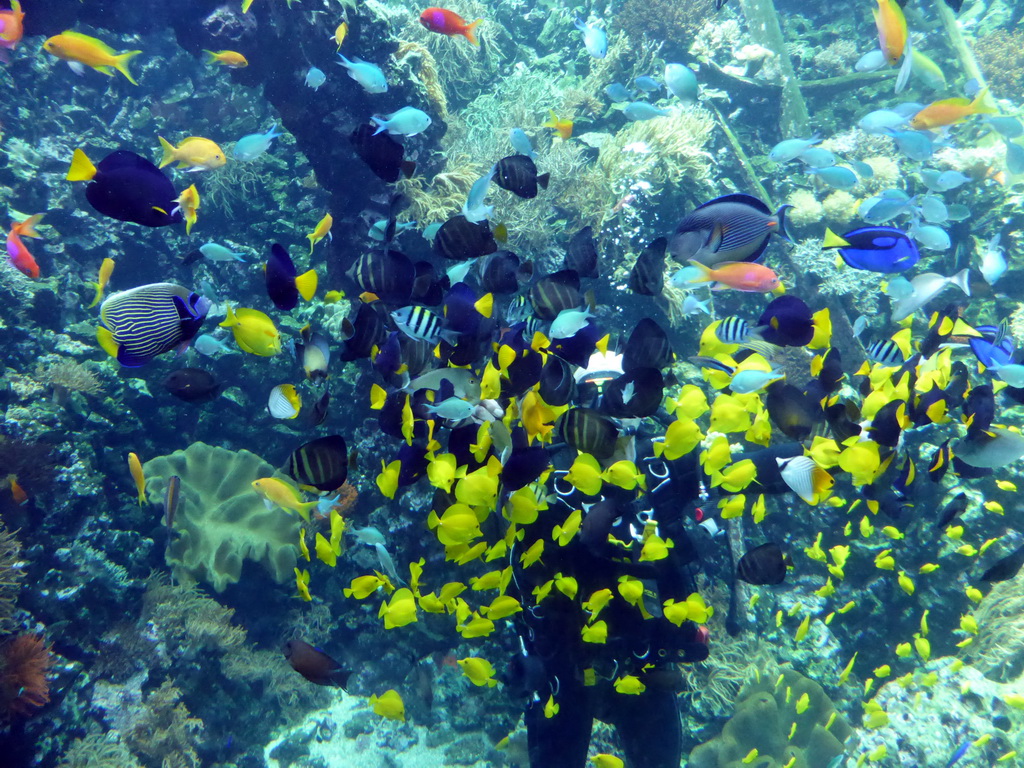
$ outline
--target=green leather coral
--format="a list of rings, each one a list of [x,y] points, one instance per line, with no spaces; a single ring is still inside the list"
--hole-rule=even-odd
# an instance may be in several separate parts
[[[792,669],[787,669],[772,680],[762,674],[759,680],[746,684],[737,697],[735,713],[725,725],[719,736],[695,748],[689,755],[689,768],[781,768],[793,760],[791,768],[821,768],[844,751],[843,744],[851,732],[849,724],[836,710],[820,685]],[[755,748],[756,757],[745,763]]]
[[[277,582],[283,583],[292,578],[296,563],[300,520],[279,508],[268,509],[250,486],[253,481],[262,477],[280,476],[273,467],[258,456],[246,450],[234,451],[197,442],[185,449],[146,462],[143,467],[147,480],[147,494],[151,503],[161,506],[169,477],[176,475],[181,479],[179,506],[173,524],[173,538],[166,555],[176,579],[187,577],[209,583],[219,592],[240,579],[244,559],[260,562]]]

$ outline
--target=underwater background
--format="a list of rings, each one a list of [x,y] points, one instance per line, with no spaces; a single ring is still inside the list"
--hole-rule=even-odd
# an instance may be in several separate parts
[[[522,766],[575,766],[528,747],[524,707],[541,722],[576,715],[557,687],[517,675],[547,600],[580,618],[559,640],[596,650],[578,674],[610,702],[663,685],[678,707],[680,764],[698,768],[1019,765],[1024,748],[1024,508],[1019,499],[1024,393],[1024,274],[1020,263],[1024,162],[1024,4],[1007,0],[892,0],[613,0],[580,6],[553,0],[459,0],[438,10],[400,0],[185,0],[181,2],[29,0],[0,8],[0,205],[9,248],[0,270],[0,768]],[[700,480],[630,527],[623,502],[595,534],[585,521],[607,496],[643,506],[662,478],[644,462],[691,462]],[[659,679],[616,639],[656,621],[689,630],[706,659],[655,659]],[[586,765],[662,766],[627,753],[623,734],[595,718]],[[642,575],[651,561],[678,564],[690,588],[670,596]],[[586,570],[574,547],[590,558],[598,546],[613,577]]]

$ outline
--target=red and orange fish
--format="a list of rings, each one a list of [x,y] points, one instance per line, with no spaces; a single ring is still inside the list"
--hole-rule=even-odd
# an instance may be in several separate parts
[[[463,35],[472,45],[480,45],[473,31],[482,20],[481,18],[469,23],[455,12],[438,7],[429,7],[421,13],[420,20],[424,27],[431,31],[449,36]]]
[[[23,34],[23,21],[24,17],[19,0],[11,0],[11,10],[0,9],[0,61],[7,61],[6,50],[13,50],[22,38]]]
[[[907,24],[902,10],[895,0],[877,0],[878,6],[873,12],[879,39],[879,46],[889,64],[894,66],[903,54],[906,47],[908,34]]]
[[[915,130],[924,130],[943,127],[961,122],[971,115],[976,114],[994,114],[998,111],[988,100],[988,88],[983,88],[976,96],[973,101],[963,97],[957,97],[940,100],[934,102],[915,114],[910,123],[910,127]]]
[[[39,266],[22,241],[21,237],[41,238],[34,227],[42,220],[43,214],[35,214],[20,222],[14,222],[7,236],[7,251],[11,264],[30,278],[38,278],[40,274]]]
[[[779,278],[773,270],[763,265],[752,262],[723,262],[716,264],[713,268],[694,260],[689,260],[690,265],[699,269],[701,273],[700,277],[690,282],[714,282],[718,284],[711,290],[721,290],[726,287],[743,292],[756,292],[765,293],[774,291],[780,288]]]

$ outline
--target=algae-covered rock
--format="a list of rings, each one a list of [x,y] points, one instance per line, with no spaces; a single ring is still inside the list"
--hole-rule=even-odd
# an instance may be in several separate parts
[[[744,686],[737,697],[735,713],[725,725],[721,735],[695,748],[689,756],[689,768],[779,768],[793,759],[792,768],[813,768],[826,765],[843,751],[843,743],[852,731],[844,717],[838,713],[820,685],[792,669],[786,669],[779,678],[770,680],[765,676]],[[754,748],[758,756],[750,763],[743,762]]]
[[[277,582],[283,583],[292,577],[295,565],[300,523],[297,518],[278,508],[268,509],[250,486],[253,481],[262,477],[280,476],[273,467],[258,456],[246,450],[233,451],[196,441],[186,449],[148,461],[143,467],[147,478],[147,494],[151,503],[162,505],[168,479],[176,474],[181,480],[180,501],[173,524],[173,539],[167,551],[167,561],[178,580],[185,576],[210,583],[218,592],[240,579],[243,561],[247,559],[260,562]]]

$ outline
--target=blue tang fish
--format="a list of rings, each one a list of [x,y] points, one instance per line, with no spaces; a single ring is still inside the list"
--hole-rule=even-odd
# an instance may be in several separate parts
[[[905,271],[916,265],[920,258],[917,246],[904,232],[896,228],[881,226],[869,226],[850,231],[841,236],[827,229],[822,247],[826,249],[836,248],[846,264],[856,269],[885,273],[896,273]]]

